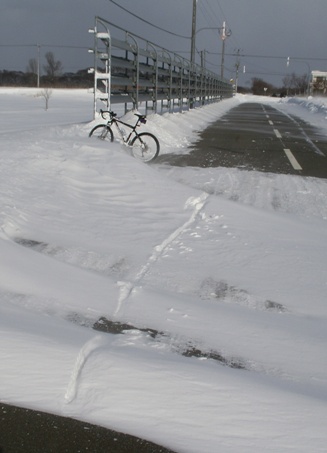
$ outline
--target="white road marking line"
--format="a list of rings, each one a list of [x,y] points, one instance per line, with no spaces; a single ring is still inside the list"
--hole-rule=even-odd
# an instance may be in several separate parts
[[[282,137],[279,131],[277,130],[279,129],[274,129],[274,132],[277,138],[281,139]]]
[[[272,125],[274,124],[272,120],[269,120],[269,124]]]
[[[295,170],[302,170],[302,168],[294,156],[290,149],[284,149],[284,151],[289,160],[291,164]]]
[[[286,113],[283,114],[288,117],[293,123],[295,123],[304,136],[307,142],[308,143],[312,146],[315,152],[320,155],[326,157],[326,156],[312,141],[308,136],[304,130],[298,122],[290,115]]]

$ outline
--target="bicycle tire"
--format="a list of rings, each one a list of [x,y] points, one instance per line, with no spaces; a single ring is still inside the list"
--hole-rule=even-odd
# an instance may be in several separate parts
[[[131,140],[132,153],[134,157],[145,162],[149,162],[154,160],[158,156],[160,149],[160,145],[158,140],[152,133],[143,132],[134,137],[132,141]]]
[[[89,137],[93,136],[99,139],[108,141],[113,142],[114,138],[114,137],[111,127],[106,124],[99,124],[92,129],[89,134]]]

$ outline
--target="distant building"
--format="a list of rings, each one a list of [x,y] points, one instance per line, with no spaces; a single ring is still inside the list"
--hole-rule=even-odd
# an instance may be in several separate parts
[[[311,94],[316,95],[326,95],[327,93],[327,72],[320,71],[316,70],[315,70],[311,72],[311,77],[310,90]]]

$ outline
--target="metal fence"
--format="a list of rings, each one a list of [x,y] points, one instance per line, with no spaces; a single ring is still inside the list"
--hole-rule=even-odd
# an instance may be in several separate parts
[[[100,104],[110,110],[112,104],[121,103],[125,104],[125,111],[130,107],[135,109],[139,108],[140,103],[145,103],[146,110],[152,110],[156,113],[165,110],[169,111],[186,109],[231,97],[233,93],[232,85],[226,80],[202,66],[195,64],[180,56],[123,29],[99,17],[95,17],[95,28],[88,31],[94,34],[94,48],[88,51],[94,53],[94,68],[89,70],[94,73],[94,113],[95,117]],[[123,37],[118,39],[111,36],[110,28],[114,30]]]

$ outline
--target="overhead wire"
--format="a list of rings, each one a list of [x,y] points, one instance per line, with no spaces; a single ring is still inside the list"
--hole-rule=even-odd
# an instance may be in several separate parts
[[[210,3],[209,0],[204,0],[199,3],[199,9],[205,21],[210,27],[207,28],[214,28],[220,21],[221,23],[221,18],[217,15],[216,11]],[[185,39],[192,40],[191,36],[187,36],[179,34],[163,28],[139,16],[128,9],[119,4],[114,0],[107,0],[128,14],[137,19],[156,29],[164,32],[173,36]],[[237,54],[235,53],[225,54],[227,56],[249,57],[254,58],[275,58],[277,59],[286,57],[279,57],[263,55],[247,55],[242,52]],[[228,24],[228,21],[225,13],[222,7],[220,0],[216,0],[215,3],[218,7],[223,18]],[[327,60],[323,58],[319,59],[316,58],[292,57],[294,59],[299,60],[303,59],[308,60]],[[218,52],[212,52],[206,51],[206,53],[214,55],[222,55]],[[213,63],[207,60],[207,63],[213,66],[219,66],[219,64]],[[231,37],[233,41],[235,41],[235,37],[232,33]],[[187,53],[189,52],[183,51],[174,51],[181,53]],[[214,30],[209,30],[214,34]],[[217,23],[214,22],[214,19],[216,19]],[[237,43],[236,47],[240,47]],[[197,53],[200,53],[197,48]],[[217,29],[219,28],[217,25]]]
[[[215,23],[212,19],[212,15],[208,10],[205,2],[201,2],[200,4],[199,2],[199,9],[202,14],[208,25],[208,26],[212,27],[217,26],[218,29],[217,23]]]
[[[217,3],[219,9],[221,14],[221,18],[217,15],[215,10],[209,1],[210,0],[203,0],[207,5],[207,6],[210,11],[210,17],[214,17],[217,19],[217,23],[225,21],[227,25],[227,26],[231,26],[231,24],[226,15],[223,9],[219,0],[216,0],[215,3]],[[240,46],[234,33],[232,33],[230,37],[230,40],[234,43],[235,47],[239,48]]]
[[[149,21],[146,20],[136,14],[124,7],[118,4],[116,1],[112,0],[107,0],[109,1],[119,8],[126,12],[132,16],[149,25],[157,29],[176,37],[179,37],[185,39],[191,39],[191,36],[187,36],[178,34],[165,29],[156,25],[155,25]]]
[[[214,3],[219,7],[220,13],[212,4],[209,0],[202,0],[199,3],[199,10],[203,17],[206,23],[209,27],[207,28],[215,28],[220,32],[224,21],[228,23],[227,18],[226,20],[226,15],[219,1]],[[236,47],[238,47],[235,38],[232,33],[230,38]],[[205,61],[213,66],[220,66],[220,64],[213,63],[207,60]],[[215,34],[215,37],[217,37],[217,30],[215,33],[212,29],[211,32]],[[227,52],[225,55],[227,56]]]
[[[217,3],[219,8],[221,12],[223,17],[226,18],[226,16],[220,3],[220,0],[216,0],[216,4]]]
[[[191,36],[187,36],[176,33],[154,24],[119,4],[114,0],[107,0],[128,14],[137,19],[156,29],[164,32],[173,36],[185,39],[191,40]],[[199,2],[200,10],[208,25],[216,26],[217,24],[212,20],[213,15],[217,20],[218,23],[220,20],[215,11],[207,0],[203,0],[203,2]],[[226,17],[224,12],[219,1],[217,0],[217,3],[223,17]],[[209,30],[213,33],[215,31]]]
[[[207,0],[206,0],[199,2],[199,10],[202,15],[205,22],[208,26],[209,32],[217,38],[217,32],[219,32],[219,20],[216,14],[212,9],[209,4]],[[219,65],[211,62],[205,58],[205,63],[212,66],[218,67]],[[213,16],[215,16],[217,20],[216,22],[213,18]],[[205,49],[205,53],[211,53],[206,50]],[[213,28],[217,28],[214,31]]]
[[[211,21],[213,18],[213,16],[216,20],[216,24],[217,23],[221,22],[221,18],[217,15],[215,10],[212,7],[208,1],[209,0],[204,0],[202,4],[204,8],[208,13]]]

